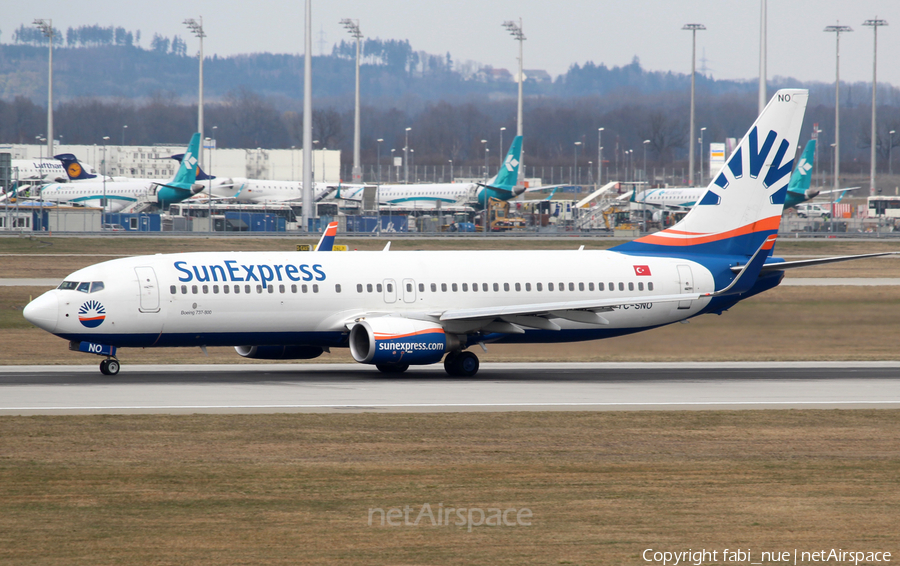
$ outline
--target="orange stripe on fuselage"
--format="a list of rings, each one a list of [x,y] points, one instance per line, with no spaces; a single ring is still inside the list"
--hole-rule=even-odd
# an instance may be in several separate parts
[[[781,218],[780,216],[773,216],[736,229],[716,234],[687,238],[672,238],[663,236],[666,234],[675,234],[680,235],[686,233],[667,230],[651,235],[634,240],[635,242],[670,246],[690,246],[718,241],[744,235],[763,231],[774,230],[778,230]]]

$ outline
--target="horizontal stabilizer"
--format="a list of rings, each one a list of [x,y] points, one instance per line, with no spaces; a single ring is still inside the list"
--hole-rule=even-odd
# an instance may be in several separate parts
[[[876,253],[847,256],[842,256],[785,262],[778,262],[765,264],[761,270],[761,274],[788,269],[806,267],[859,259],[900,254],[900,252],[882,252]],[[730,268],[733,271],[739,271],[744,268],[740,266]]]

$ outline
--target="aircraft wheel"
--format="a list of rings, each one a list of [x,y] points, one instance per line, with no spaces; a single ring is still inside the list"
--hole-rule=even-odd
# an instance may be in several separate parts
[[[458,368],[458,375],[466,377],[472,377],[477,374],[480,364],[478,358],[474,353],[466,351],[461,353],[456,363],[456,367]]]
[[[105,359],[100,362],[99,368],[102,374],[105,375],[110,375],[108,367],[109,365],[110,360],[106,359]]]
[[[116,359],[107,360],[107,375],[118,375],[120,368],[120,363]]]
[[[380,372],[389,374],[394,373],[403,373],[409,368],[409,364],[376,364],[376,367]]]
[[[444,360],[444,367],[447,374],[451,376],[456,376],[460,375],[460,371],[458,366],[458,362],[460,357],[460,352],[456,351],[447,354]]]

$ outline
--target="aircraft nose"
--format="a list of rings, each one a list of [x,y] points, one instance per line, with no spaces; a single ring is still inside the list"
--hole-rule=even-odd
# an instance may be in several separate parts
[[[55,291],[49,291],[30,302],[23,310],[23,316],[31,323],[51,333],[55,331],[58,323],[58,318],[59,308],[57,295]]]

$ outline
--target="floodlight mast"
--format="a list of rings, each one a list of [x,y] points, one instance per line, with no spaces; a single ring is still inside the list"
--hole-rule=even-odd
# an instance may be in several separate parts
[[[304,72],[303,136],[302,213],[303,231],[309,231],[310,219],[314,216],[313,211],[316,205],[313,201],[312,178],[312,118],[311,55],[312,46],[311,29],[311,0],[305,0],[305,39]]]
[[[870,196],[875,196],[876,192],[876,104],[877,80],[877,33],[878,27],[888,25],[887,20],[877,18],[864,21],[863,26],[872,27],[874,40],[873,55],[873,72],[872,95],[871,146],[870,194]]]
[[[692,60],[691,83],[690,111],[689,156],[689,182],[690,186],[694,186],[694,165],[695,161],[694,154],[694,145],[693,141],[696,137],[695,122],[695,100],[696,50],[696,31],[707,30],[703,24],[685,24],[681,30],[692,31]]]
[[[48,157],[53,156],[53,99],[52,95],[53,89],[53,52],[54,30],[52,24],[52,19],[34,19],[33,24],[49,39],[48,80],[48,99],[47,122],[47,137]]]
[[[524,81],[523,60],[523,42],[527,39],[523,32],[522,18],[519,18],[518,24],[514,21],[510,20],[506,21],[502,24],[519,43],[519,51],[518,62],[519,68],[517,80],[518,84],[517,127],[517,136],[523,136],[523,85]],[[524,148],[520,154],[518,174],[517,186],[523,186],[524,170]]]
[[[339,23],[345,27],[352,37],[356,38],[356,52],[355,75],[356,82],[355,91],[354,136],[352,180],[353,183],[362,183],[362,173],[360,161],[360,41],[363,36],[359,27],[359,20],[344,18]]]
[[[203,38],[207,36],[204,31],[202,16],[199,16],[199,22],[192,18],[185,19],[183,23],[187,26],[192,33],[200,40],[199,59],[199,87],[198,120],[198,132],[200,133],[201,141],[204,139],[204,118],[203,111],[204,105],[203,64],[204,60],[203,49]],[[203,152],[201,147],[198,157],[198,165],[203,166]]]
[[[761,0],[760,46],[760,67],[759,86],[758,109],[758,113],[761,114],[767,102],[767,8],[767,0]]]
[[[839,41],[841,33],[854,31],[850,26],[843,25],[837,24],[837,25],[828,26],[823,30],[826,32],[834,32],[836,39],[836,70],[835,93],[835,132],[834,136],[835,144],[833,153],[834,167],[834,176],[833,183],[835,191],[839,189],[840,159],[840,93],[839,89],[840,81],[840,56]]]

